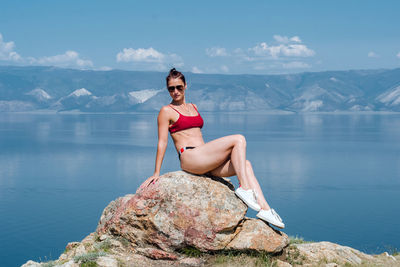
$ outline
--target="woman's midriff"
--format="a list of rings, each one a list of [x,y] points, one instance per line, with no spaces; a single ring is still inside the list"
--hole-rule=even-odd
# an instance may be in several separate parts
[[[196,147],[204,144],[204,140],[203,140],[200,128],[192,128],[188,129],[173,133],[171,136],[174,142],[176,150],[178,153],[181,148],[189,146]]]

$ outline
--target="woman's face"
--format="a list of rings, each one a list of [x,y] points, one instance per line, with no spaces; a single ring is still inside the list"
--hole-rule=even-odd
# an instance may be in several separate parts
[[[180,78],[176,78],[174,79],[170,79],[168,83],[168,87],[167,88],[173,101],[177,102],[182,100],[184,99],[185,91],[187,87],[184,83]]]

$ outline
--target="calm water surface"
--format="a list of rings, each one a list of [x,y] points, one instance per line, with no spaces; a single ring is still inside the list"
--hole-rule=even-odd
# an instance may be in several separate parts
[[[256,115],[212,114],[202,113],[205,120],[203,132],[206,141],[230,134],[241,133],[247,137],[248,158],[252,163],[268,201],[280,214],[286,225],[285,232],[289,235],[298,235],[307,240],[321,241],[326,240],[354,247],[366,252],[376,253],[400,247],[400,149],[400,115]],[[55,115],[33,114],[0,114],[0,266],[18,266],[30,259],[45,261],[58,258],[68,242],[79,241],[95,230],[102,211],[110,201],[134,191],[153,172],[157,138],[156,114],[71,114]],[[179,170],[179,162],[170,138],[161,173]],[[249,211],[248,216],[255,217],[255,212]],[[233,181],[237,187],[237,180],[234,176]]]

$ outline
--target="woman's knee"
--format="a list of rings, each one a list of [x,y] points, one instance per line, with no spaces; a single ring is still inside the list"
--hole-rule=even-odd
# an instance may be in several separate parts
[[[236,134],[235,136],[234,134],[235,143],[238,144],[243,145],[245,146],[246,144],[246,140],[244,136],[240,134]]]

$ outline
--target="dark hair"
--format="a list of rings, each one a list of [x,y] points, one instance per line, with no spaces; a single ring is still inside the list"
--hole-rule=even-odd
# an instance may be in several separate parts
[[[172,68],[169,73],[169,74],[166,78],[166,82],[168,87],[168,83],[170,79],[176,79],[178,78],[182,80],[185,85],[186,85],[186,83],[184,75],[180,72],[178,71],[174,68]]]

